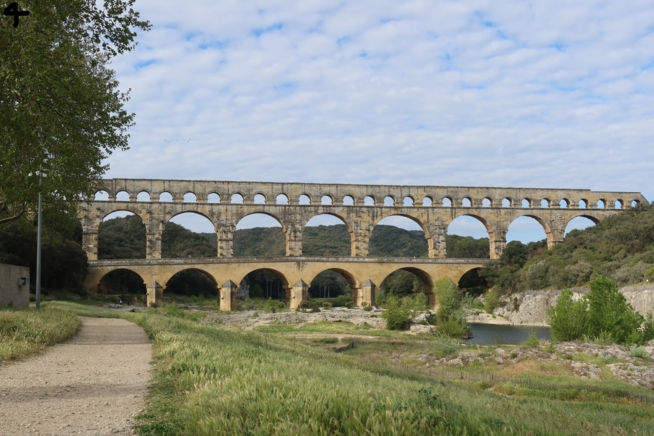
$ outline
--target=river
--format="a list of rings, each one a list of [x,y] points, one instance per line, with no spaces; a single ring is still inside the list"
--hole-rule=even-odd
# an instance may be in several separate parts
[[[539,339],[551,340],[550,327],[521,326],[469,323],[468,326],[473,335],[467,342],[470,344],[483,345],[506,344],[511,344],[511,345],[524,343],[527,340],[529,333],[533,331]]]

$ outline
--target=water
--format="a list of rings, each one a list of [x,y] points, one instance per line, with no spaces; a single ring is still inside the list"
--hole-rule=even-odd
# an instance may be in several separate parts
[[[497,325],[470,323],[468,325],[473,335],[468,341],[469,344],[482,345],[505,344],[519,344],[523,343],[527,340],[529,333],[533,331],[539,339],[551,340],[550,327],[517,326],[507,325]]]

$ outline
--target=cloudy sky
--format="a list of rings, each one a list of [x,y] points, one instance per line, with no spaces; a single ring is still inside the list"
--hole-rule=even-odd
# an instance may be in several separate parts
[[[485,186],[551,187],[638,191],[653,200],[652,165],[654,158],[654,2],[648,1],[401,1],[191,1],[137,0],[135,7],[154,27],[138,37],[138,49],[113,61],[122,89],[132,88],[128,109],[136,114],[136,126],[131,129],[130,150],[110,156],[108,177]]]

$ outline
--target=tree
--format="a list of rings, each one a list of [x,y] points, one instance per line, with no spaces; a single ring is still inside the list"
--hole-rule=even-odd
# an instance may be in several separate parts
[[[554,338],[560,341],[573,341],[579,339],[588,332],[588,303],[585,298],[575,302],[572,298],[573,294],[568,287],[562,290],[555,306],[548,311],[548,322],[551,327],[551,333]]]
[[[591,291],[587,296],[589,304],[588,316],[590,328],[588,332],[594,336],[598,336],[603,332],[611,333],[613,339],[618,343],[639,342],[640,336],[639,329],[644,320],[642,316],[633,310],[633,308],[619,291],[614,281],[607,277],[599,276],[590,282]]]
[[[44,213],[67,213],[74,216],[78,202],[93,195],[108,167],[101,162],[115,150],[128,149],[128,128],[134,124],[134,114],[129,114],[122,108],[129,96],[119,91],[114,71],[106,67],[113,56],[134,49],[135,29],[150,30],[149,22],[139,20],[139,14],[132,9],[134,0],[104,0],[104,7],[98,7],[96,0],[25,0],[19,5],[30,12],[29,17],[21,18],[19,26],[14,28],[12,19],[0,20],[0,223],[16,220],[35,211],[39,190],[44,196]],[[47,175],[40,184],[38,175],[41,171]]]

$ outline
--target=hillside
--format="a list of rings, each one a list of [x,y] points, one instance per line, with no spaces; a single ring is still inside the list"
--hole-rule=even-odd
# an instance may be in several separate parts
[[[586,285],[593,276],[600,275],[609,276],[622,286],[654,279],[654,207],[650,205],[636,208],[606,219],[597,225],[583,230],[576,230],[569,232],[564,241],[548,251],[542,242],[525,245],[515,242],[509,243],[501,258],[496,261],[490,261],[481,273],[502,293],[532,289],[558,289]]]

